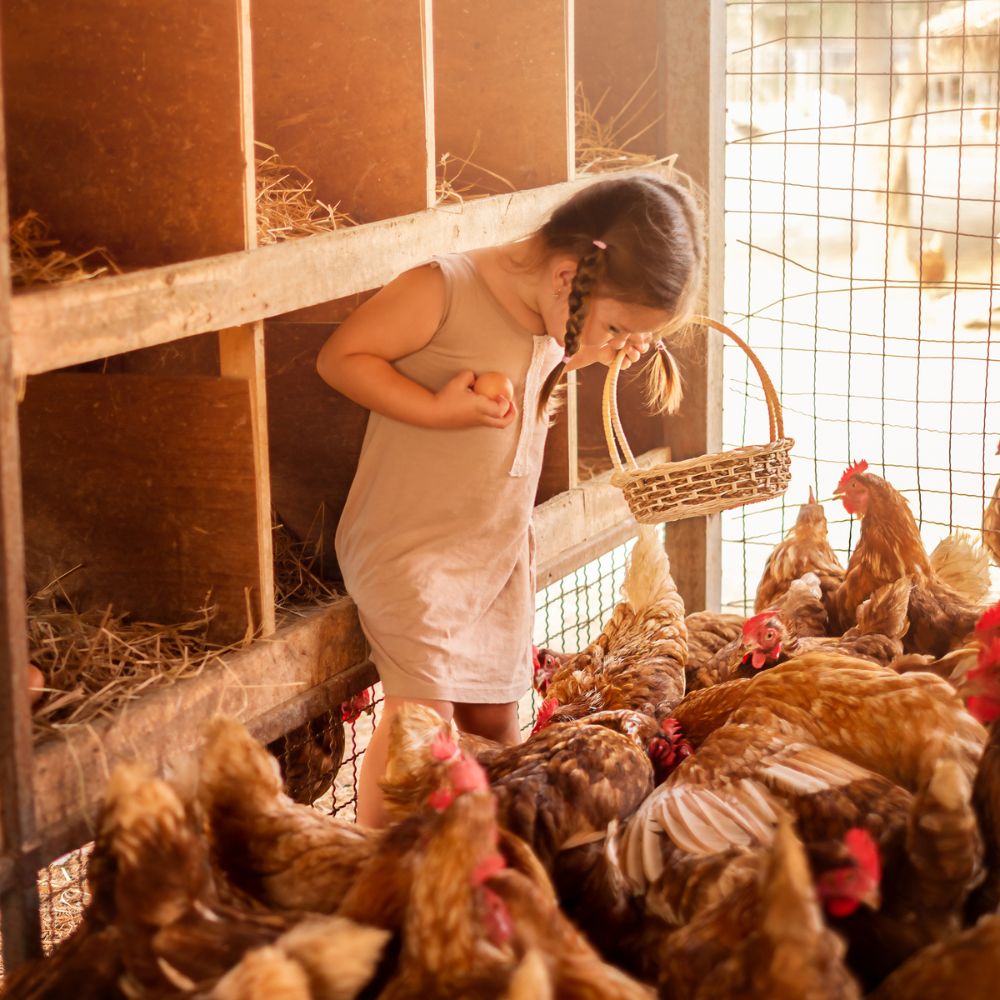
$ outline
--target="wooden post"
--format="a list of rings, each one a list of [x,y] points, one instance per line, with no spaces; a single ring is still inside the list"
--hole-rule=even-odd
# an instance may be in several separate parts
[[[708,314],[721,320],[723,307],[725,107],[725,0],[710,0],[696,5],[687,0],[662,0],[659,36],[664,40],[664,89],[663,150],[679,153],[678,164],[704,191],[708,247],[705,306]],[[675,461],[722,449],[722,355],[721,334],[706,331],[689,350],[678,353],[687,383],[682,415],[668,420],[666,438]],[[721,526],[719,514],[668,525],[667,545],[677,586],[689,611],[718,609],[721,598]]]
[[[35,835],[32,769],[33,765],[29,697],[26,683],[28,664],[26,633],[23,527],[22,522],[16,389],[12,369],[12,347],[10,323],[10,287],[4,132],[0,125],[0,836],[0,853],[12,864],[9,880],[0,893],[0,928],[2,932],[4,966],[8,974],[21,962],[41,955],[41,943],[37,889],[33,861],[27,866],[31,877],[25,877],[23,861],[32,857]]]
[[[271,503],[263,322],[221,331],[219,335],[220,374],[247,379],[250,394],[256,492],[257,540],[260,579],[259,592],[260,605],[258,625],[263,635],[270,635],[276,628],[274,586]],[[246,249],[253,249],[257,246],[255,146],[254,134],[253,73],[251,38],[250,0],[238,0],[241,117],[245,159],[244,182],[244,231]]]

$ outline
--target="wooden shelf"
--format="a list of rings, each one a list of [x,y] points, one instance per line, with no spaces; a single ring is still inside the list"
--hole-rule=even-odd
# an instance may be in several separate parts
[[[454,205],[441,206],[405,216],[256,249],[13,296],[10,307],[13,336],[13,367],[16,375],[35,374],[197,334],[246,324],[376,288],[396,274],[427,259],[430,249],[443,246],[459,252],[518,238],[533,230],[546,213],[580,187],[600,178],[585,177],[572,182]]]

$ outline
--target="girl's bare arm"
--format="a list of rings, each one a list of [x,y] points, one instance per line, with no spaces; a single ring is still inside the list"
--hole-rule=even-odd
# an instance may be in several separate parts
[[[438,268],[427,266],[402,273],[357,309],[327,340],[317,358],[317,372],[330,386],[366,408],[404,422],[429,428],[454,428],[480,426],[507,427],[516,416],[513,408],[507,413],[508,405],[470,391],[476,375],[470,371],[458,373],[441,391],[434,393],[398,372],[391,363],[426,346],[438,328],[444,308],[444,280]]]

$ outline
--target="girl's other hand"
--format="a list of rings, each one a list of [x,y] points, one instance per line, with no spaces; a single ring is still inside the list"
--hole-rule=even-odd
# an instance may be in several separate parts
[[[650,334],[623,334],[615,336],[600,348],[597,360],[609,367],[623,348],[627,351],[622,364],[622,370],[626,369],[639,360],[640,356],[649,349],[651,341]]]
[[[492,398],[472,391],[477,377],[473,371],[463,371],[452,378],[434,397],[434,402],[436,417],[434,426],[443,429],[456,429],[480,426],[487,426],[502,429],[508,427],[516,417],[517,409],[513,402],[503,397]]]

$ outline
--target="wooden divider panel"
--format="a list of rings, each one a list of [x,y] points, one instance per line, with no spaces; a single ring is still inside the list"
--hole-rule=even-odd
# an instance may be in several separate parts
[[[572,50],[568,51],[567,36],[570,17],[568,0],[540,4],[535,0],[434,0],[434,30],[435,111],[437,156],[447,153],[474,162],[462,170],[456,186],[473,185],[480,191],[500,192],[552,184],[572,176]]]
[[[325,202],[337,204],[359,222],[369,222],[426,208],[432,176],[424,85],[423,2],[419,0],[367,0],[363,3],[349,3],[344,0],[254,0],[251,6],[256,138],[275,147],[284,162],[297,166],[314,179],[316,195]]]
[[[274,146],[283,160],[313,177],[316,196],[365,223],[424,210],[433,198],[432,113],[427,93],[429,5],[419,0],[374,0],[360,5],[327,0],[254,0],[252,6],[255,124],[257,138]],[[324,570],[336,576],[331,537],[353,477],[368,413],[326,386],[315,372],[316,355],[333,326],[276,321],[266,323],[268,410],[273,504],[284,525],[298,538],[324,542]],[[325,305],[314,318],[338,321],[348,315],[363,296],[355,295]]]
[[[620,0],[614,4],[601,0],[575,0],[575,45],[576,81],[580,83],[591,107],[598,105],[595,115],[604,126],[613,125],[618,144],[627,144],[632,151],[661,156],[671,151],[663,149],[665,98],[665,62],[661,32],[661,0]]]
[[[259,576],[250,393],[246,379],[125,375],[54,374],[31,380],[20,414],[28,586],[35,590],[79,565],[61,584],[81,609],[113,603],[116,609],[158,622],[171,623],[192,618],[208,596],[219,607],[214,633],[221,639],[237,639],[247,631],[245,588],[256,598]]]
[[[244,248],[244,217],[238,16],[238,0],[191,3],[186,0],[88,0],[84,3],[52,3],[45,0],[8,0],[3,4],[2,31],[11,216],[15,217],[30,209],[38,211],[67,248],[81,251],[103,244],[123,267],[155,266]]]

